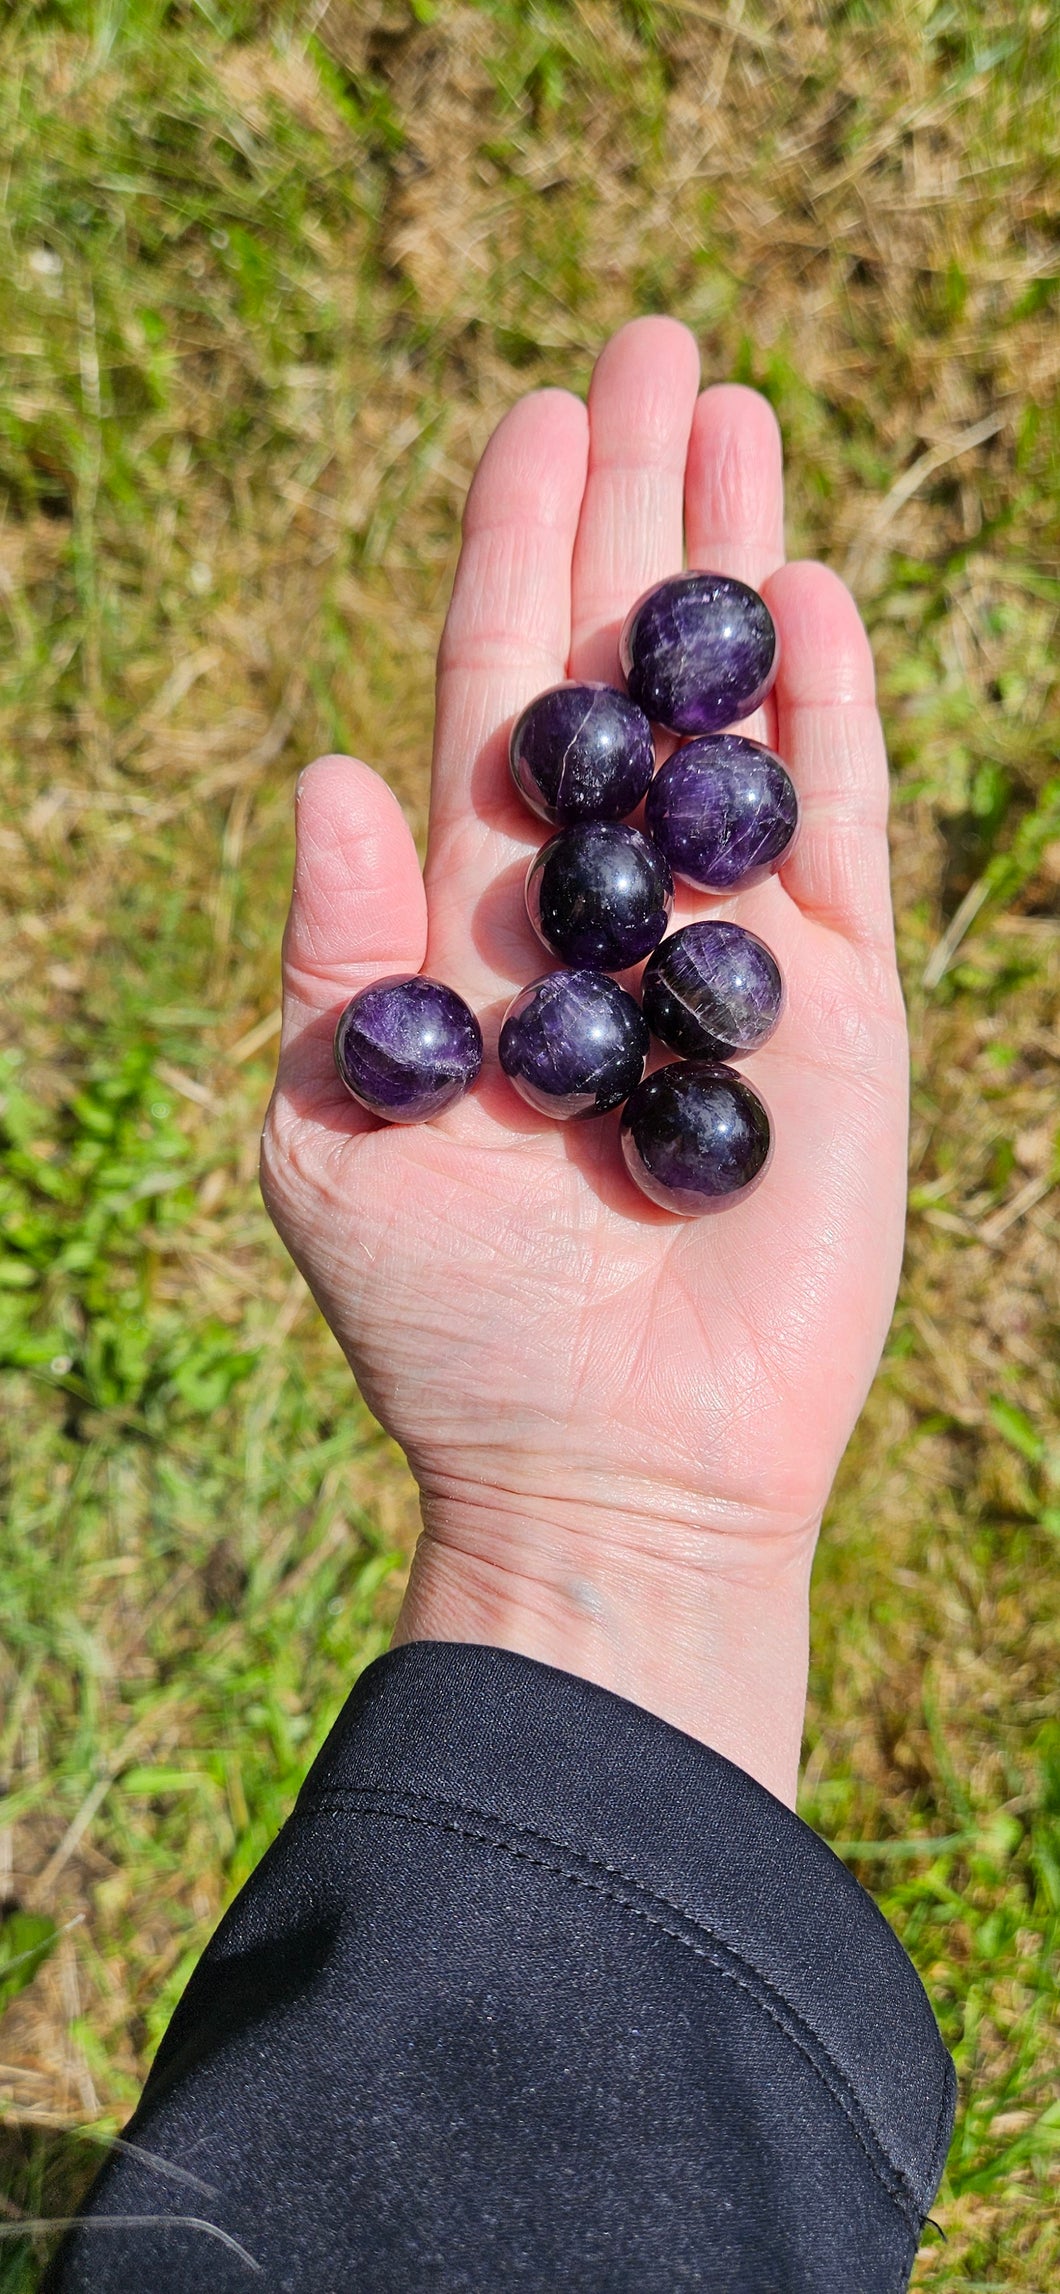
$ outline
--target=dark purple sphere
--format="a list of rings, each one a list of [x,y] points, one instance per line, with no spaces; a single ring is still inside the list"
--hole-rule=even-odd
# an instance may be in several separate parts
[[[567,683],[545,691],[529,704],[515,723],[510,737],[509,758],[513,780],[524,801],[542,818],[565,825],[588,820],[619,821],[634,810],[645,794],[654,770],[654,747],[649,720],[627,695],[602,683]]]
[[[355,996],[340,1015],[334,1038],[335,1063],[341,1081],[360,1104],[391,1123],[414,1123],[433,1117],[458,1100],[478,1076],[483,1054],[481,1030],[471,1010],[451,988],[425,977],[398,975],[376,982]]]
[[[637,963],[656,946],[666,929],[673,902],[673,881],[668,863],[649,837],[626,825],[599,822],[567,829],[549,841],[531,863],[526,880],[526,906],[532,925],[545,945],[570,965],[617,972]]]
[[[524,1099],[538,1111],[563,1119],[605,1113],[626,1098],[642,1076],[650,1042],[648,1027],[636,1001],[612,979],[596,969],[560,970],[529,985],[517,994],[506,1011],[499,1038],[500,1066]]]
[[[778,635],[768,607],[756,591],[735,579],[707,571],[673,575],[639,598],[628,617],[620,639],[620,658],[631,696],[650,719],[675,733],[696,734],[716,731],[751,714],[771,688],[778,663]]]
[[[642,1007],[650,1028],[664,1045],[688,1058],[721,1061],[755,1051],[773,1035],[784,1005],[784,991],[781,971],[769,948],[755,935],[730,921],[695,922],[664,939],[647,963],[641,982]]]
[[[780,759],[764,746],[737,734],[724,734],[688,742],[677,749],[654,778],[646,801],[645,820],[650,836],[666,855],[674,874],[700,889],[718,893],[746,887],[776,870],[792,847],[798,824],[798,803],[795,789]]]
[[[723,1065],[700,1062],[678,1062],[655,1070],[638,1085],[622,1113],[621,1142],[627,1169],[642,1191],[663,1208],[689,1217],[719,1209],[744,1195],[764,1174],[773,1148],[770,1115],[760,1097],[737,1072]]]

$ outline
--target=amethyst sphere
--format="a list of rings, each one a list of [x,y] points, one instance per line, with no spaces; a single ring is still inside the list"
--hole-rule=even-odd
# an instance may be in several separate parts
[[[778,635],[768,607],[756,591],[735,579],[710,572],[688,572],[669,577],[636,601],[621,634],[620,657],[630,694],[649,718],[675,733],[696,734],[716,731],[751,714],[771,688],[778,663]]]
[[[365,988],[349,1002],[339,1018],[334,1040],[335,1063],[340,1079],[359,1104],[391,1123],[414,1123],[433,1117],[458,1100],[478,1076],[484,1050],[480,1028],[471,1010],[452,989],[427,977],[398,975],[386,978]]]
[[[602,683],[568,683],[549,689],[532,701],[515,723],[510,737],[509,758],[512,777],[522,798],[539,817],[564,825],[587,820],[620,820],[633,811],[646,793],[654,768],[654,748],[649,720],[627,695]]]
[[[646,829],[667,857],[674,874],[701,890],[721,893],[743,888],[774,871],[789,854],[799,822],[796,792],[781,760],[764,746],[738,734],[724,734],[688,742],[675,751],[652,781],[645,808]]]
[[[773,1146],[769,1114],[760,1097],[736,1071],[719,1064],[681,1061],[655,1070],[638,1085],[622,1113],[621,1142],[626,1166],[639,1188],[661,1207],[686,1217],[714,1211],[745,1195],[766,1170]]]
[[[532,925],[545,945],[570,965],[617,972],[638,962],[658,944],[666,928],[673,902],[673,882],[670,867],[656,845],[640,831],[625,825],[598,822],[567,829],[549,841],[532,861],[525,881],[526,906]]]
[[[524,1099],[538,1111],[563,1119],[604,1113],[625,1099],[642,1077],[650,1041],[647,1025],[635,999],[601,971],[568,968],[547,976],[522,989],[509,1004],[499,1036],[500,1066]]]
[[[781,970],[768,947],[755,935],[735,923],[720,920],[692,923],[663,940],[647,963],[641,982],[642,1007],[650,1028],[664,1045],[688,1058],[720,1061],[755,1051],[774,1033],[784,1004]]]

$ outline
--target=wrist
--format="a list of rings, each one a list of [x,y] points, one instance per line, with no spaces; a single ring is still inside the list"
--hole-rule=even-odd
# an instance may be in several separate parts
[[[750,1773],[789,1806],[794,1805],[807,1681],[809,1577],[818,1521],[735,1520],[725,1506],[695,1521],[678,1497],[671,1513],[613,1504],[550,1503],[493,1489],[468,1494],[423,1493],[424,1528],[392,1641],[447,1640],[502,1646],[596,1682],[701,1740]]]

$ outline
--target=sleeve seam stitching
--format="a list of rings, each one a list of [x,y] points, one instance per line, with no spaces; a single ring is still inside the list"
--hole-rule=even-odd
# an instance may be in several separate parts
[[[614,1865],[591,1858],[529,1825],[517,1828],[523,1837],[572,1858],[586,1868],[570,1871],[546,1857],[536,1856],[508,1836],[504,1820],[477,1809],[416,1792],[346,1787],[315,1792],[304,1804],[306,1814],[331,1802],[363,1805],[374,1799],[364,1812],[427,1825],[499,1849],[601,1895],[710,1963],[740,1988],[797,2048],[843,2113],[873,2173],[896,2207],[919,2231],[925,2216],[907,2173],[887,2149],[843,2071],[824,2042],[773,1982],[737,1947],[718,1935],[702,1917]],[[682,1918],[715,1945],[713,1952],[645,1908],[608,1887],[596,1874],[605,1874]],[[430,1804],[433,1814],[392,1805],[398,1797]],[[456,1820],[459,1816],[498,1826],[501,1837]],[[801,2033],[805,2031],[824,2055],[834,2076],[830,2077]],[[781,2002],[787,2016],[798,2028],[792,2031],[772,2001]],[[728,1953],[747,1971],[743,1977],[721,1954]],[[756,1984],[770,1997],[760,1997]]]

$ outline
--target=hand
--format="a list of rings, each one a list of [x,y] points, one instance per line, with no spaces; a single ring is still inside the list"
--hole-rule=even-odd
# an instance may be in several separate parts
[[[698,353],[685,328],[654,317],[624,327],[598,359],[588,401],[546,390],[516,404],[489,443],[469,493],[460,563],[441,647],[428,854],[424,875],[397,801],[365,764],[330,756],[310,767],[298,785],[296,878],[284,946],[284,1020],[279,1072],[262,1145],[265,1200],[378,1417],[405,1449],[420,1488],[424,1528],[395,1637],[497,1642],[600,1681],[716,1746],[786,1799],[794,1793],[805,1690],[807,1588],[814,1541],[831,1480],[874,1373],[893,1306],[903,1235],[907,1066],[903,1007],[894,962],[886,838],[887,776],[868,645],[849,594],[822,565],[783,565],[781,461],[776,422],[763,399],[737,386],[698,391]],[[620,1164],[616,1115],[569,1125],[538,1118],[513,1092],[494,1060],[499,1021],[515,988],[550,968],[522,913],[521,877],[544,832],[513,794],[505,763],[509,723],[533,695],[567,675],[617,680],[617,633],[637,593],[682,564],[682,531],[689,560],[764,588],[781,635],[780,675],[765,712],[742,728],[778,747],[800,791],[802,836],[781,874],[723,904],[680,892],[674,923],[721,910],[762,934],[787,979],[787,1013],[749,1071],[774,1115],[777,1148],[767,1179],[748,1201],[701,1220],[678,1220],[646,1202]],[[381,1128],[349,1099],[332,1069],[331,1036],[344,1001],[376,976],[423,970],[455,987],[481,1018],[488,1052],[479,1087],[437,1122]]]

